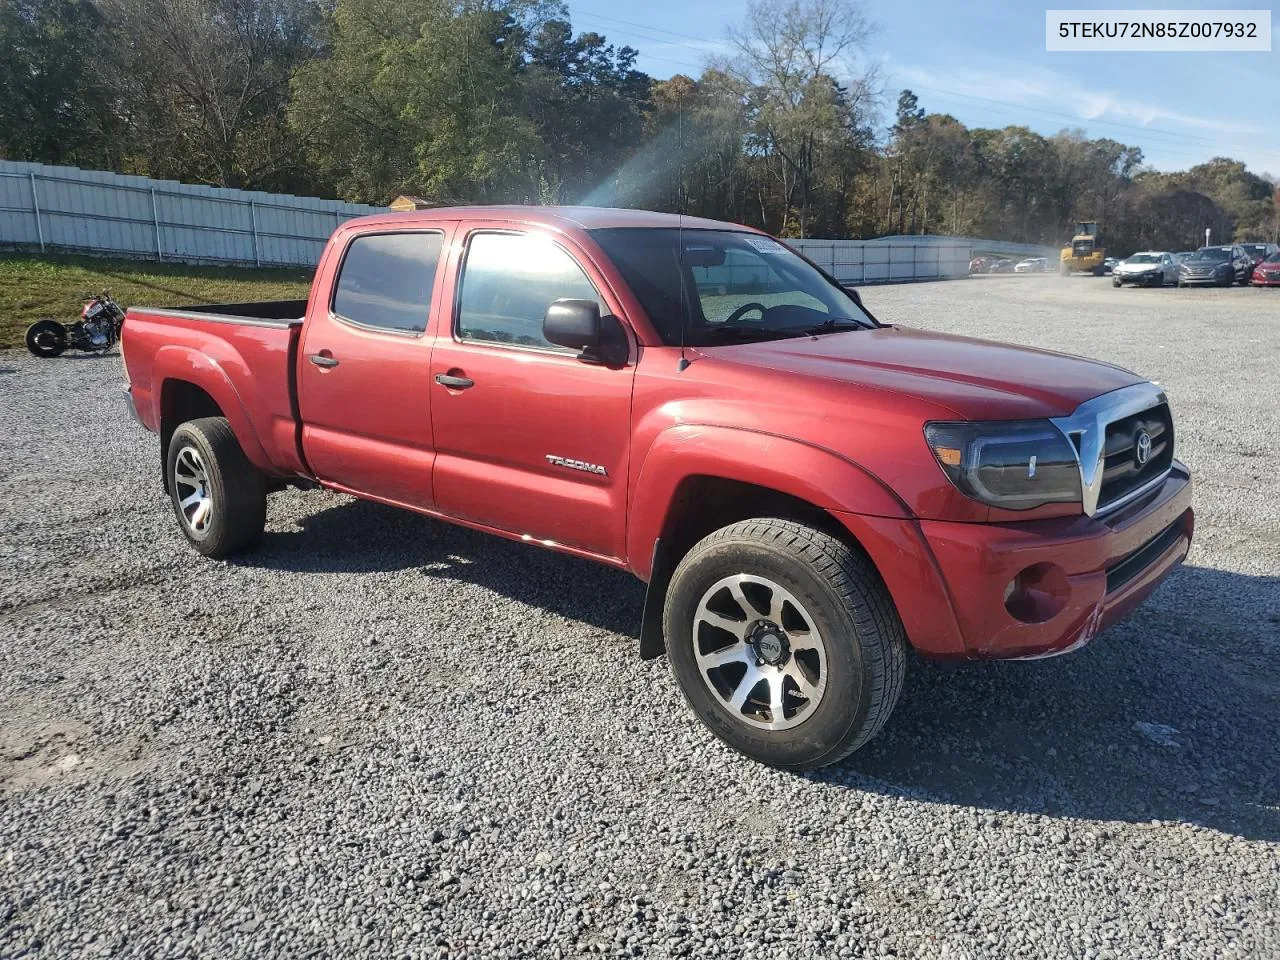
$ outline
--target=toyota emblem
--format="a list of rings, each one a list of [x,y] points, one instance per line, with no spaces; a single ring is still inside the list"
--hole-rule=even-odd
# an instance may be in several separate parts
[[[1152,442],[1150,434],[1144,429],[1137,434],[1135,446],[1136,460],[1138,465],[1142,466],[1146,464],[1150,458]]]

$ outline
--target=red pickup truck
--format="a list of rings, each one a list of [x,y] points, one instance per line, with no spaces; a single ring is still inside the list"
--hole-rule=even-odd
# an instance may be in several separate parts
[[[1034,658],[1076,649],[1141,602],[1186,556],[1193,531],[1190,473],[1174,456],[1174,426],[1163,390],[1133,373],[1101,362],[879,323],[853,293],[784,244],[748,227],[672,215],[591,208],[476,207],[371,216],[339,227],[321,257],[309,301],[127,311],[122,340],[133,414],[159,437],[164,484],[184,536],[203,554],[221,557],[251,546],[263,533],[267,493],[288,484],[326,487],[626,569],[649,584],[638,646],[643,657],[666,654],[691,708],[728,744],[771,765],[805,769],[839,760],[868,741],[886,722],[902,687],[907,646],[939,658]]]

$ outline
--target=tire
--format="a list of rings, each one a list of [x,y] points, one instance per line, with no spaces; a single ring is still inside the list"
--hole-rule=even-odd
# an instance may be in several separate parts
[[[185,422],[174,431],[165,459],[172,503],[179,526],[193,547],[203,555],[215,558],[226,557],[256,544],[261,538],[265,528],[266,484],[264,475],[248,461],[225,417],[208,417]]]
[[[800,523],[779,519],[752,519],[722,528],[697,543],[679,563],[669,583],[664,610],[664,633],[672,669],[690,707],[717,737],[738,751],[766,765],[793,770],[813,769],[839,761],[867,743],[884,726],[902,691],[906,653],[905,632],[889,594],[869,560],[830,535]],[[783,649],[778,661],[759,659],[776,653]],[[709,619],[730,625],[731,629],[718,629]],[[713,658],[723,658],[724,666],[711,665]]]
[[[67,346],[67,335],[64,326],[55,320],[43,319],[30,325],[26,330],[25,343],[31,353],[41,358],[53,358],[62,354]]]
[[[1119,288],[1123,286],[1122,280],[1117,279],[1113,279],[1112,283],[1114,287]]]

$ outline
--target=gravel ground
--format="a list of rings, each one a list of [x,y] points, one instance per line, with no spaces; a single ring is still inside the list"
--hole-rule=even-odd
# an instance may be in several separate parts
[[[903,700],[881,737],[840,766],[802,777],[768,770],[729,753],[686,713],[665,662],[636,659],[641,586],[610,570],[324,492],[274,496],[264,546],[236,563],[206,562],[184,545],[159,486],[155,440],[131,422],[117,401],[118,361],[0,354],[0,956],[639,956],[987,958],[1280,957],[1280,474],[1270,462],[1280,438],[1280,290],[1118,290],[1092,278],[1015,277],[867,289],[866,301],[883,319],[1081,352],[1129,366],[1167,385],[1180,427],[1180,454],[1196,472],[1197,541],[1188,564],[1136,614],[1077,655],[1038,663],[911,667]]]

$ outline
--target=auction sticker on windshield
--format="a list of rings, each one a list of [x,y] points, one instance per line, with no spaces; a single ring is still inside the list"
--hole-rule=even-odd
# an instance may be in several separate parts
[[[758,252],[762,254],[779,254],[784,252],[785,248],[772,239],[765,237],[752,235],[746,237],[747,242]]]
[[[1162,52],[1237,51],[1271,52],[1272,48],[1271,10],[1046,10],[1046,51]]]

